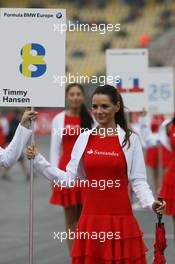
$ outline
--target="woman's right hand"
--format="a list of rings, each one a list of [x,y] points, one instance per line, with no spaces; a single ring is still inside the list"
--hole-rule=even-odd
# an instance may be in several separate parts
[[[38,113],[38,112],[30,110],[29,109],[28,107],[23,114],[22,119],[21,117],[21,122],[20,122],[22,126],[27,127],[25,128],[29,128],[31,126],[31,122],[35,120]]]
[[[29,160],[34,159],[37,154],[38,156],[39,151],[38,153],[38,150],[35,145],[31,145],[33,146],[28,146],[26,151],[26,155]]]
[[[152,206],[153,211],[158,214],[163,214],[165,211],[166,207],[166,203],[163,199],[159,200],[160,199],[156,200],[155,200]]]

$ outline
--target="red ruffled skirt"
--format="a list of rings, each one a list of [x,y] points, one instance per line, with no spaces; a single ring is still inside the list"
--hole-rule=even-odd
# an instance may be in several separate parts
[[[151,168],[156,168],[158,165],[158,147],[152,147],[147,149],[146,148],[145,157],[145,161],[147,166]]]
[[[148,148],[145,153],[145,162],[147,166],[153,169],[158,167],[159,166],[163,167],[161,168],[166,168],[168,165],[169,161],[171,157],[171,152],[168,150],[163,146],[156,146],[154,147]],[[159,154],[161,159],[159,162]],[[161,153],[158,152],[161,151]]]
[[[65,188],[67,187],[62,188],[58,186],[53,187],[52,190],[52,194],[50,198],[50,204],[55,205],[59,205],[64,207],[65,208],[72,206],[81,205],[83,204],[84,190],[85,189],[77,184],[76,185],[75,187]]]
[[[166,202],[166,214],[171,215],[175,215],[175,158],[172,158],[170,162],[168,168],[163,177],[162,185],[160,193],[160,195]],[[175,156],[175,153],[174,154]]]
[[[147,248],[146,248],[142,238],[143,235],[138,225],[136,220],[133,215],[126,215],[122,216],[118,215],[90,215],[82,214],[78,223],[76,237],[74,241],[72,252],[72,264],[147,264],[146,257]]]

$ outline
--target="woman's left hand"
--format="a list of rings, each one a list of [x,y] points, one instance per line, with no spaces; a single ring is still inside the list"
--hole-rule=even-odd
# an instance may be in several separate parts
[[[32,146],[28,146],[26,150],[26,155],[29,160],[34,159],[36,155],[40,154],[39,153],[38,150],[34,144]]]
[[[159,214],[163,214],[165,210],[166,206],[166,202],[163,200],[161,201],[158,200],[154,201],[154,202],[152,206],[153,209],[155,213]]]

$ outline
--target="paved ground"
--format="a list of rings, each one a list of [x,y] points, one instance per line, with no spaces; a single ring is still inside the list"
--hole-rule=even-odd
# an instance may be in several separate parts
[[[28,210],[29,184],[26,183],[22,174],[17,164],[10,172],[10,174],[12,181],[8,182],[0,179],[0,264],[28,264]],[[65,244],[53,239],[53,232],[64,231],[64,216],[63,218],[62,208],[50,206],[48,202],[49,196],[49,183],[38,176],[35,181],[34,191],[35,207],[35,226],[34,247],[35,255],[34,264],[67,264],[71,263],[67,253],[67,249]],[[148,256],[148,263],[152,264],[153,251],[155,218],[151,213],[143,211],[137,211],[135,214],[145,234],[145,241],[149,249]],[[164,217],[164,219],[166,226],[168,241],[168,249],[166,250],[167,262],[169,264],[175,264],[175,246],[173,243],[171,218]],[[40,146],[40,150],[47,155],[48,153],[48,138],[42,138],[38,141]]]

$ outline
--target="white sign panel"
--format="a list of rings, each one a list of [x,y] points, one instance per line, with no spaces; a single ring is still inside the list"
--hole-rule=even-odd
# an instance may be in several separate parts
[[[107,76],[108,80],[112,79],[117,81],[110,83],[116,87],[121,94],[123,98],[125,106],[131,111],[135,112],[142,111],[143,107],[148,110],[147,94],[146,92],[147,82],[148,60],[148,51],[145,49],[110,49],[112,50],[107,50],[106,54],[107,72]],[[116,76],[120,76],[117,79]]]
[[[57,31],[53,30],[56,28],[61,28],[61,25],[65,25],[66,17],[65,10],[53,9],[10,9],[2,8],[0,11],[0,34],[1,38],[0,59],[0,106],[22,106],[45,107],[63,107],[65,103],[65,92],[64,85],[54,81],[55,77],[61,76],[65,76],[65,32]]]
[[[174,111],[174,72],[173,68],[167,67],[151,67],[153,68],[149,68],[148,75],[148,93],[149,107],[149,111],[153,114],[166,114],[173,113]]]

